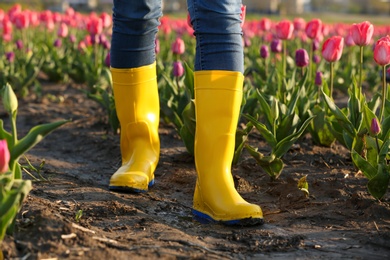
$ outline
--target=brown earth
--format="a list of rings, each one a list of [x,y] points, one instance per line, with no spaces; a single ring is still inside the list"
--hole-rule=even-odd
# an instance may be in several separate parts
[[[192,198],[196,177],[193,158],[187,154],[183,144],[171,125],[162,123],[160,128],[161,146],[161,158],[156,173],[156,183],[147,194],[126,194],[110,192],[107,187],[110,176],[120,164],[119,136],[109,132],[105,121],[105,114],[96,103],[88,99],[74,86],[44,84],[42,99],[31,98],[20,101],[18,121],[18,126],[20,137],[37,124],[51,122],[61,119],[73,119],[70,123],[53,132],[27,154],[27,158],[36,168],[45,160],[41,173],[48,181],[33,182],[33,187],[18,216],[16,230],[13,236],[7,236],[1,247],[5,259],[190,259],[341,259],[390,259],[390,199],[389,192],[381,202],[375,201],[368,193],[366,187],[367,179],[355,171],[346,149],[336,144],[329,148],[312,145],[309,137],[301,139],[284,158],[285,168],[278,181],[272,181],[248,154],[244,154],[238,166],[233,168],[237,189],[247,201],[261,205],[265,215],[265,225],[257,227],[229,227],[217,224],[201,224],[194,220],[191,214]],[[306,197],[297,187],[297,181],[306,174],[309,184],[310,196]],[[250,139],[265,148],[260,138],[253,135]],[[4,121],[9,121],[2,111],[1,116]]]

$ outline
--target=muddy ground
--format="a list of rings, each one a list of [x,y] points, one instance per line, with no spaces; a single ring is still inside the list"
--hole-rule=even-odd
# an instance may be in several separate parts
[[[262,207],[266,223],[259,227],[229,227],[217,224],[201,224],[194,220],[191,214],[192,198],[196,177],[193,158],[187,154],[184,146],[172,126],[162,123],[160,128],[161,146],[161,158],[156,173],[156,185],[146,194],[127,194],[110,192],[107,188],[110,176],[120,164],[119,136],[109,132],[105,121],[105,114],[97,104],[87,99],[76,86],[43,84],[43,98],[32,97],[20,101],[18,123],[20,137],[37,124],[63,119],[72,119],[69,123],[52,133],[28,153],[27,157],[36,168],[45,161],[41,174],[47,181],[34,182],[33,187],[18,216],[16,230],[13,236],[7,236],[1,247],[5,259],[313,259],[390,259],[390,197],[389,192],[381,202],[375,201],[368,193],[366,187],[367,179],[360,175],[352,165],[346,149],[336,144],[329,148],[313,145],[309,137],[302,138],[284,158],[285,168],[278,181],[272,181],[250,156],[245,153],[233,171],[238,190],[245,199]],[[306,175],[309,183],[310,196],[306,197],[297,187],[297,180]],[[259,136],[253,135],[251,141],[266,149]],[[1,118],[8,123],[5,113],[1,111]]]

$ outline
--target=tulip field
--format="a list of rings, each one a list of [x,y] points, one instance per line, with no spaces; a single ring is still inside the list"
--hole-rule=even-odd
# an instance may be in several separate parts
[[[162,259],[191,258],[209,259],[318,258],[331,259],[386,259],[390,257],[390,100],[390,21],[378,24],[371,23],[369,18],[352,22],[333,22],[301,17],[290,19],[277,16],[245,16],[245,6],[241,16],[242,22],[245,70],[244,91],[232,165],[232,171],[237,190],[247,201],[261,205],[266,223],[259,227],[228,227],[217,224],[200,224],[192,218],[191,209],[196,177],[194,162],[195,109],[193,68],[196,44],[193,30],[186,17],[163,16],[155,42],[156,59],[160,102],[160,123],[161,153],[156,172],[156,184],[149,192],[140,194],[115,193],[108,191],[109,178],[120,164],[119,135],[120,127],[115,108],[110,67],[112,20],[111,13],[80,13],[71,8],[62,13],[46,10],[40,11],[25,9],[18,4],[0,12],[0,259]]]

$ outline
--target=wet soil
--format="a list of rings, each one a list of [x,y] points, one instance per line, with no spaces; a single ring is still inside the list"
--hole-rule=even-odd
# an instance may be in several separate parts
[[[353,167],[346,149],[336,143],[330,147],[321,147],[312,144],[309,136],[303,138],[284,156],[285,168],[278,180],[272,181],[250,155],[244,153],[238,165],[232,169],[237,189],[246,200],[261,205],[265,219],[265,225],[253,227],[231,227],[218,224],[202,224],[193,219],[191,212],[192,200],[196,176],[193,158],[187,153],[185,147],[172,126],[162,122],[160,127],[161,157],[156,173],[156,183],[147,193],[137,194],[114,193],[108,190],[109,178],[120,164],[119,136],[110,132],[106,123],[105,113],[96,103],[87,99],[78,86],[43,84],[43,98],[31,97],[19,102],[18,129],[20,137],[35,125],[63,119],[72,119],[69,123],[49,135],[25,156],[35,168],[45,161],[41,174],[47,181],[33,181],[33,187],[18,216],[14,236],[6,236],[1,248],[5,259],[315,259],[390,259],[390,197],[388,193],[382,201],[375,201],[366,190],[367,179]],[[310,197],[297,188],[297,181],[306,174],[309,185]],[[261,147],[266,147],[260,136],[252,135],[251,141]],[[1,117],[7,123],[6,115],[2,112]],[[22,158],[21,163],[26,165],[26,160]],[[25,173],[24,178],[31,178]]]

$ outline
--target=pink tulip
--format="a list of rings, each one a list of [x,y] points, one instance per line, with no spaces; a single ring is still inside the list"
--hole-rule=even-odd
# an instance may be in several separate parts
[[[379,134],[381,131],[381,129],[378,121],[376,117],[374,117],[371,122],[370,129],[371,134],[375,136]]]
[[[4,18],[2,23],[3,27],[3,33],[4,35],[9,34],[11,34],[13,30],[13,27],[11,22],[8,18]]]
[[[63,38],[67,37],[68,35],[69,30],[67,24],[66,24],[63,22],[62,22],[59,27],[57,32],[57,36]]]
[[[361,46],[365,46],[369,44],[372,38],[374,31],[374,27],[370,22],[366,21],[359,24],[353,24],[351,28],[351,34],[354,41],[356,45]]]
[[[181,77],[184,73],[184,69],[183,64],[179,61],[174,61],[173,64],[173,75],[176,77]]]
[[[272,21],[270,19],[266,18],[262,18],[259,23],[259,26],[262,31],[268,31],[270,30],[272,25]]]
[[[92,35],[97,35],[102,33],[103,29],[103,22],[96,14],[92,13],[89,17],[89,18],[87,22],[87,28],[88,32]]]
[[[333,62],[338,61],[341,57],[343,51],[344,43],[344,38],[340,36],[332,36],[325,41],[322,47],[322,54],[323,58],[329,62]]]
[[[389,64],[390,64],[390,36],[388,35],[386,36],[381,38],[376,42],[374,52],[374,59],[377,64],[381,66],[385,66]]]
[[[351,47],[351,46],[355,46],[356,45],[354,40],[353,39],[351,31],[350,31],[346,37],[345,38],[345,42],[346,46]]]
[[[287,40],[292,38],[294,27],[292,22],[288,20],[283,20],[277,23],[275,28],[277,37],[282,40]]]
[[[9,166],[8,166],[10,158],[10,153],[8,147],[7,141],[5,140],[0,140],[0,174],[2,174],[8,171]]]
[[[184,53],[185,51],[185,45],[184,41],[180,38],[178,37],[173,43],[171,49],[174,54],[176,54],[180,55]]]
[[[30,21],[28,12],[24,11],[22,12],[18,12],[20,13],[15,14],[15,20],[14,20],[16,28],[20,29],[24,29],[29,27]]]
[[[111,15],[108,14],[104,12],[100,15],[100,19],[101,19],[103,24],[103,28],[108,28],[110,27],[112,23],[112,19]]]
[[[306,24],[306,26],[305,31],[308,37],[313,40],[314,39],[316,39],[322,32],[322,21],[319,19],[314,19],[310,21]]]
[[[306,26],[306,22],[303,18],[299,17],[295,18],[294,18],[293,22],[294,28],[295,29],[293,30],[300,31],[304,30]]]
[[[160,42],[158,38],[156,36],[155,41],[155,52],[157,55],[160,51]]]

